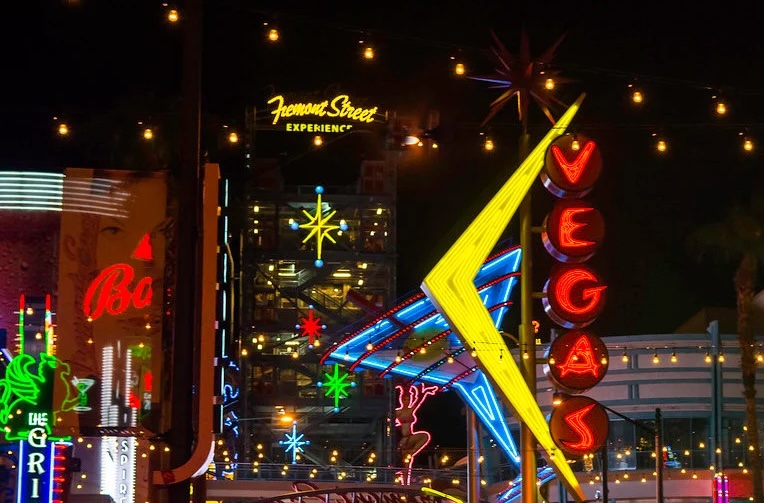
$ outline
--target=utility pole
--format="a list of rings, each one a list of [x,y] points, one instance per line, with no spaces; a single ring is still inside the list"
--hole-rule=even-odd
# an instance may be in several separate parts
[[[662,433],[662,417],[660,408],[656,408],[655,413],[655,437],[656,459],[656,503],[663,503],[664,500],[663,495],[663,456]]]

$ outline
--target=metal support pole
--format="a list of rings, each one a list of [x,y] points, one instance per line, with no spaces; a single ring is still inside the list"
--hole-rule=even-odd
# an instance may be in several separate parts
[[[201,184],[200,169],[201,46],[203,0],[190,0],[185,4],[183,30],[181,131],[180,142],[180,169],[178,175],[178,204],[179,214],[177,244],[177,276],[175,296],[176,303],[175,307],[176,317],[173,336],[172,401],[172,425],[167,436],[171,449],[170,464],[173,468],[184,463],[190,457],[194,440],[192,419],[196,400],[194,393],[198,369],[194,349],[199,347],[198,340],[200,336],[199,280]],[[169,501],[188,501],[190,485],[188,480],[169,486],[167,496]]]
[[[722,455],[716,453],[717,449],[721,445],[722,433],[722,406],[723,402],[722,387],[722,365],[719,361],[719,356],[722,352],[718,324],[717,320],[710,322],[707,328],[711,341],[711,353],[713,358],[711,368],[712,407],[711,414],[711,429],[710,442],[711,462],[714,466],[717,472],[722,472]]]
[[[660,408],[656,408],[655,413],[655,436],[656,458],[656,503],[663,503],[663,456],[662,433],[662,417]]]
[[[609,503],[608,471],[608,450],[607,439],[601,449],[601,462],[602,484],[602,501],[605,503]]]
[[[520,242],[522,251],[521,274],[521,324],[519,336],[523,377],[534,398],[536,393],[536,363],[535,336],[532,323],[533,318],[532,247],[532,234],[531,195],[529,189],[520,206]],[[531,430],[525,425],[521,423],[521,447],[522,503],[537,503],[537,483],[536,440]],[[525,130],[520,138],[519,151],[521,160],[527,157],[529,148],[529,136]]]
[[[467,466],[467,503],[480,503],[480,464],[478,459],[479,441],[477,425],[477,421],[475,413],[471,408],[466,407],[467,431],[467,447],[468,451]]]

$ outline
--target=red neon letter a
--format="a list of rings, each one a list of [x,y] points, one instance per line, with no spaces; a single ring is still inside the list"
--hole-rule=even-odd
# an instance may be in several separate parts
[[[576,158],[571,162],[567,160],[561,149],[557,145],[553,145],[551,149],[554,157],[568,181],[575,185],[578,182],[595,148],[595,143],[592,141],[587,141],[583,148]]]

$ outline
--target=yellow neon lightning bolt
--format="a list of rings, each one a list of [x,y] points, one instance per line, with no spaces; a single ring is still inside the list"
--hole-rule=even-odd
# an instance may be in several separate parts
[[[475,288],[474,279],[479,269],[498,241],[543,166],[546,151],[554,139],[563,134],[578,110],[585,95],[582,94],[517,169],[425,278],[421,288],[444,317],[465,346],[477,350],[476,362],[513,407],[516,418],[528,426],[541,446],[550,454],[549,459],[560,478],[577,501],[586,500],[583,492],[565,457],[555,446],[546,421],[533,395],[527,386],[518,367],[512,359],[502,358],[501,348],[506,348],[505,342],[495,327]]]

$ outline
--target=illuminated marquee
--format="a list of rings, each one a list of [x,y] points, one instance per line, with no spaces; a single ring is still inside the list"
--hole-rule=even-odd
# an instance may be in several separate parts
[[[483,303],[473,281],[483,262],[498,241],[540,172],[547,149],[566,129],[579,109],[583,96],[581,96],[562,116],[499,190],[424,279],[422,289],[464,344],[475,352],[478,364],[512,406],[518,420],[523,422],[533,434],[542,448],[549,454],[549,460],[577,502],[585,499],[579,483],[564,455],[551,456],[556,450],[548,426],[531,390],[527,386],[519,368],[511,358],[503,358],[504,353],[499,348],[506,348],[506,344]]]
[[[374,122],[379,107],[365,108],[353,105],[349,96],[344,94],[318,102],[302,102],[288,103],[283,95],[278,95],[271,98],[267,103],[272,108],[270,112],[273,117],[272,125],[276,125],[285,120],[291,118],[301,119],[301,122],[285,122],[285,130],[293,132],[307,132],[340,133],[349,131],[353,128],[353,124],[319,123],[303,122],[302,119],[316,118],[321,119],[332,119],[365,124]]]

